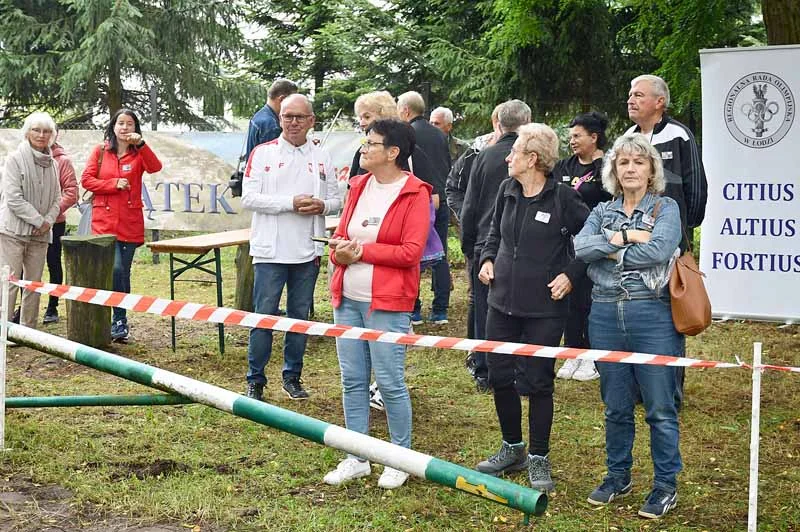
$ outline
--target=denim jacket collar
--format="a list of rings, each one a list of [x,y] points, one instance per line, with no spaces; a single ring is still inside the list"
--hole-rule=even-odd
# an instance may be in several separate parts
[[[660,198],[660,196],[647,191],[646,194],[634,209],[634,212],[639,211],[645,214],[652,211],[656,203]],[[608,208],[619,212],[626,216],[623,206],[623,196],[621,195],[612,200]]]

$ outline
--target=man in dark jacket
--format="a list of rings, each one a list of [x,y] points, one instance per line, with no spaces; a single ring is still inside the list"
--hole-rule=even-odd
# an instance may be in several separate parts
[[[689,240],[684,239],[681,244],[682,250],[690,245],[695,228],[700,226],[704,218],[707,199],[707,181],[703,165],[695,139],[688,127],[673,118],[669,117],[666,112],[670,102],[670,95],[668,86],[662,78],[652,75],[640,75],[632,80],[627,102],[629,118],[635,123],[626,133],[643,133],[661,155],[666,185],[664,195],[675,199],[681,209],[681,219],[684,231]],[[676,368],[678,387],[676,394],[676,403],[679,409],[683,399],[684,368]]]
[[[278,138],[282,131],[280,126],[279,115],[281,103],[288,96],[297,92],[298,88],[295,83],[287,79],[280,78],[275,80],[268,90],[266,104],[251,118],[248,130],[246,148],[243,160],[246,162],[249,158],[250,152],[258,145]]]
[[[480,270],[479,260],[490,229],[495,201],[501,182],[508,178],[508,167],[505,161],[517,136],[516,132],[519,127],[531,121],[531,111],[529,106],[520,100],[514,99],[501,104],[498,110],[498,122],[502,136],[494,145],[486,148],[477,155],[471,170],[461,212],[462,250],[470,265],[473,294],[474,333],[476,339],[486,339],[485,327],[488,310],[488,287],[479,281],[477,277]],[[485,353],[473,353],[472,358],[472,371],[479,389],[485,389],[488,384],[487,378],[488,372]]]
[[[447,324],[450,293],[450,273],[447,255],[447,237],[449,221],[449,212],[445,196],[445,184],[451,163],[447,138],[440,130],[432,125],[424,118],[425,102],[419,93],[411,91],[402,94],[398,97],[397,110],[401,119],[410,123],[415,131],[416,143],[427,156],[433,171],[434,189],[439,195],[434,226],[443,246],[445,258],[432,266],[432,288],[434,296],[430,321],[436,324]],[[421,303],[418,297],[412,317],[412,324],[422,324]]]

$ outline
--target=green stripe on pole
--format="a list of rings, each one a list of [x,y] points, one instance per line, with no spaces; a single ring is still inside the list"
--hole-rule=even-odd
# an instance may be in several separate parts
[[[81,364],[86,365],[105,372],[110,373],[125,379],[149,386],[152,384],[152,377],[157,368],[87,346],[81,346],[75,354],[75,361]]]
[[[5,399],[7,408],[32,408],[65,407],[114,406],[153,406],[187,404],[192,404],[196,401],[176,395],[158,394],[146,394],[142,395],[95,395],[73,396],[27,397],[13,397]]]
[[[329,423],[284,409],[246,397],[242,397],[233,403],[233,414],[249,419],[258,423],[276,428],[321,444],[325,445],[324,436],[325,431],[331,426]]]
[[[529,488],[522,490],[518,485],[445,461],[433,457],[426,468],[425,478],[436,483],[452,487],[535,515],[541,515],[547,509],[548,499],[546,494]]]

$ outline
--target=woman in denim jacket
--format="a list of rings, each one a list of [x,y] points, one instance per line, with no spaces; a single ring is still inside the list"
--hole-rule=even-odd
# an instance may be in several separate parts
[[[642,134],[624,135],[616,141],[604,165],[602,177],[604,186],[615,198],[595,207],[574,242],[577,257],[588,263],[588,274],[594,284],[589,322],[589,338],[593,349],[626,351],[681,356],[684,351],[684,337],[674,329],[669,299],[668,276],[681,240],[680,209],[674,200],[660,196],[665,186],[662,164],[659,154]],[[650,447],[654,468],[654,485],[638,513],[642,517],[659,518],[675,506],[677,498],[676,477],[682,466],[679,448],[679,429],[675,402],[676,376],[674,367],[618,363],[596,363],[601,379],[601,395],[605,405],[607,475],[600,486],[591,493],[587,501],[595,505],[604,505],[631,492],[632,451],[635,431],[634,408],[638,397],[642,398],[651,435]]]

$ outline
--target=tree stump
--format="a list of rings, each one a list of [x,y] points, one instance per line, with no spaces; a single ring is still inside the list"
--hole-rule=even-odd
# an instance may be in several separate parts
[[[113,271],[116,237],[112,235],[77,235],[62,237],[66,270],[66,285],[111,290],[113,285]],[[111,307],[66,300],[67,318],[67,339],[97,348],[105,347],[111,343]]]
[[[250,249],[249,244],[239,244],[235,258],[236,272],[236,279],[235,300],[234,305],[237,309],[249,312],[254,311],[253,298],[254,270],[252,260],[249,253]]]

